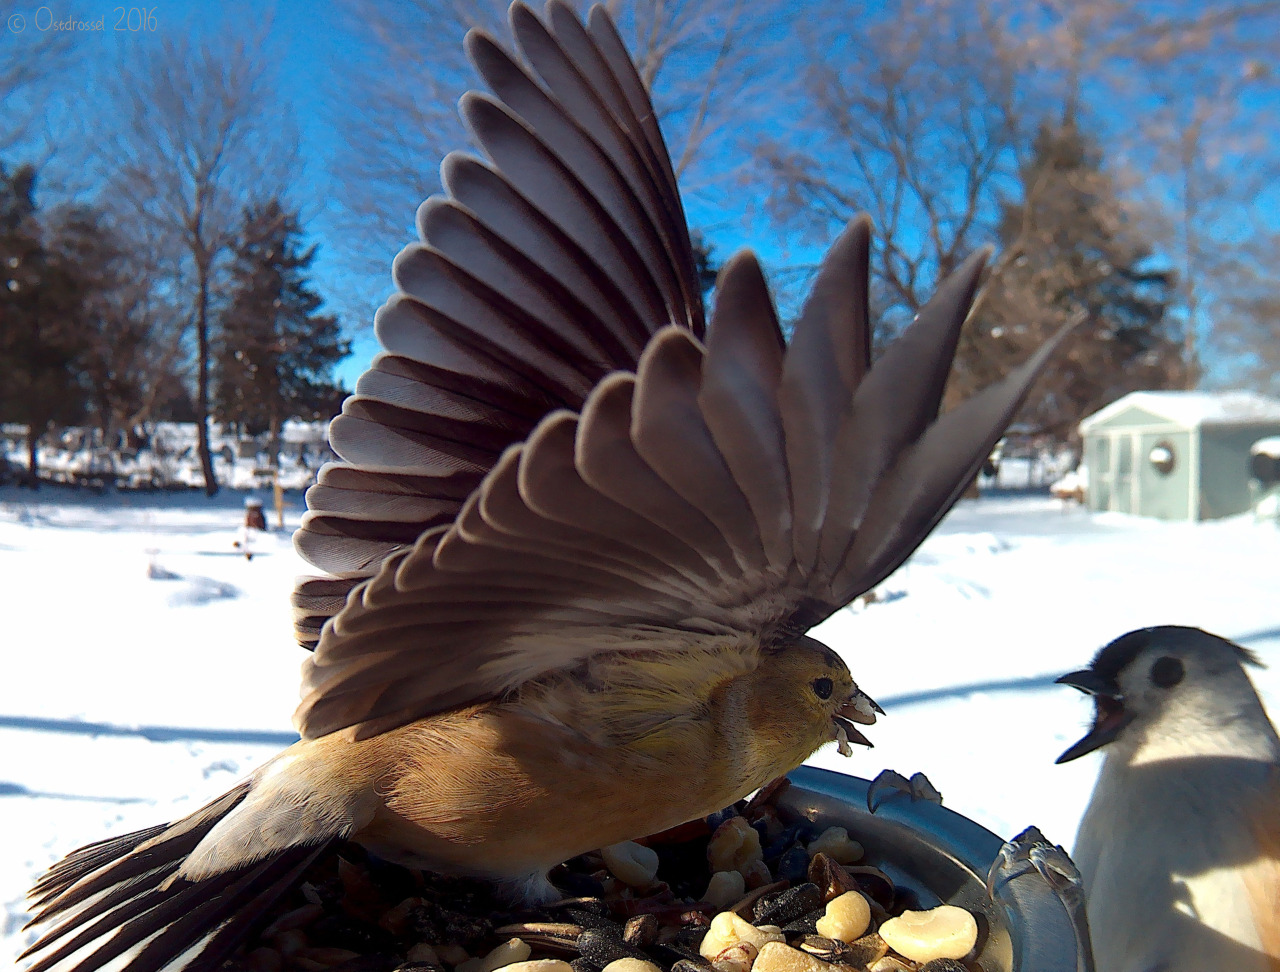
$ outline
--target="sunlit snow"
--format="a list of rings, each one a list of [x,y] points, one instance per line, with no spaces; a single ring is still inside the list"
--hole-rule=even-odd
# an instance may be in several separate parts
[[[283,531],[257,538],[251,562],[234,549],[244,494],[133,496],[2,489],[0,493],[0,775],[0,955],[15,955],[32,934],[22,932],[25,892],[45,868],[76,846],[191,812],[288,743],[302,652],[290,639],[288,598],[293,576],[309,569],[292,551],[288,536],[301,511],[295,495]],[[1251,646],[1274,668],[1251,673],[1273,712],[1280,711],[1280,530],[1247,517],[1201,524],[1165,523],[1110,514],[1094,514],[1037,495],[962,502],[912,560],[879,588],[876,601],[842,611],[814,632],[844,656],[859,684],[889,712],[866,732],[877,748],[844,759],[830,746],[814,758],[819,765],[869,777],[886,767],[928,775],[952,807],[1006,838],[1031,823],[1069,847],[1097,768],[1097,755],[1057,768],[1052,760],[1084,731],[1091,706],[1052,678],[1085,663],[1101,644],[1134,627],[1170,623],[1198,625]]]

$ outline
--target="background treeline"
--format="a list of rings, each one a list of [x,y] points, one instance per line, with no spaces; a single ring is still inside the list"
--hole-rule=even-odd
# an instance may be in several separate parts
[[[1130,4],[1124,0],[894,0],[873,6],[838,0],[608,0],[656,102],[708,268],[739,246],[755,247],[768,262],[784,313],[793,314],[817,255],[853,212],[867,210],[876,222],[872,291],[882,344],[912,318],[941,276],[979,246],[996,246],[987,290],[964,335],[950,394],[961,397],[1006,371],[1063,320],[1082,315],[1086,322],[1021,417],[1027,433],[1065,441],[1081,417],[1129,390],[1231,384],[1276,392],[1280,355],[1280,241],[1273,229],[1277,204],[1280,8],[1272,2]],[[208,442],[208,421],[275,436],[285,420],[328,417],[343,396],[335,368],[354,344],[359,362],[370,356],[372,312],[386,295],[390,258],[411,236],[415,206],[437,188],[437,165],[444,152],[467,144],[453,107],[471,80],[459,39],[473,25],[505,35],[506,0],[352,0],[326,13],[285,10],[247,30],[239,3],[121,41],[27,31],[0,50],[0,422],[27,424],[38,434],[72,424],[95,426],[107,440],[142,433],[155,421],[195,421],[205,481],[216,489]]]

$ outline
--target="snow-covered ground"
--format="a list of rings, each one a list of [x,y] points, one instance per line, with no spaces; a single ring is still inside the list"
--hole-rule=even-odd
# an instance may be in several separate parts
[[[294,496],[284,532],[260,537],[251,562],[233,550],[243,497],[81,496],[48,490],[37,495],[0,488],[0,907],[0,955],[17,954],[25,940],[23,893],[47,866],[78,845],[188,813],[288,743],[301,652],[290,640],[288,597],[294,574],[307,571],[287,538],[302,510]],[[860,685],[889,711],[869,733],[877,747],[846,760],[827,748],[813,760],[821,765],[870,778],[884,767],[928,773],[951,807],[1006,837],[1035,822],[1052,839],[1069,845],[1097,769],[1097,755],[1057,768],[1052,759],[1083,733],[1091,707],[1084,698],[1051,679],[1086,662],[1099,645],[1134,627],[1167,623],[1192,624],[1237,639],[1275,665],[1252,675],[1273,712],[1280,711],[1280,529],[1243,518],[1204,524],[1170,524],[1080,510],[1039,496],[964,501],[909,563],[881,587],[879,601],[842,612],[815,632],[844,655]]]

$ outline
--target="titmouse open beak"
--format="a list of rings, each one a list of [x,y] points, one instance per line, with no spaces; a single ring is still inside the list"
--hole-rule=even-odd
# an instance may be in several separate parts
[[[1095,750],[1112,741],[1135,717],[1124,709],[1123,698],[1118,685],[1089,668],[1069,673],[1056,679],[1056,683],[1070,685],[1095,698],[1095,716],[1093,725],[1087,734],[1064,752],[1055,761],[1055,765],[1068,762]]]

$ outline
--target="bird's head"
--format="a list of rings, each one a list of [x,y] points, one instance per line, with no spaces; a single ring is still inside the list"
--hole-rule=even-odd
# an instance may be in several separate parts
[[[763,663],[755,674],[751,701],[753,726],[771,738],[787,740],[798,755],[793,765],[797,765],[828,741],[836,741],[842,754],[851,755],[850,742],[872,746],[853,724],[873,724],[882,709],[857,686],[844,662],[836,653],[816,639],[801,636],[767,649]]]
[[[1116,639],[1098,651],[1088,668],[1066,674],[1056,680],[1091,695],[1095,703],[1094,723],[1087,734],[1056,759],[1057,764],[1070,761],[1121,738],[1169,749],[1169,753],[1203,747],[1206,739],[1245,710],[1262,708],[1241,664],[1262,664],[1250,650],[1193,627],[1161,626],[1135,630]]]

